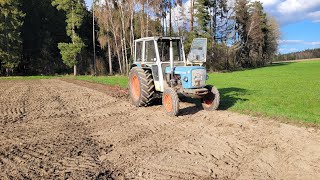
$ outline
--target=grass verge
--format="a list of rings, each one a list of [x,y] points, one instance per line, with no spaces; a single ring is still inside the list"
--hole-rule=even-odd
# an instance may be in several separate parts
[[[71,76],[65,76],[65,78],[71,78],[79,80],[81,80],[85,81],[98,83],[103,84],[110,85],[115,86],[113,85],[118,85],[122,88],[127,88],[128,80],[129,79],[125,76],[75,76],[77,77]]]

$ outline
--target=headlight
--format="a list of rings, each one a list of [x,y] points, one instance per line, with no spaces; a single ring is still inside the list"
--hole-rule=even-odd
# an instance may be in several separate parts
[[[188,77],[186,75],[183,80],[186,82],[188,82]]]

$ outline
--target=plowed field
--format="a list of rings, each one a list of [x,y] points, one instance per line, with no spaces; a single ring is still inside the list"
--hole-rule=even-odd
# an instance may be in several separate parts
[[[292,126],[272,120],[268,120],[224,111],[208,112],[190,103],[181,103],[181,116],[173,118],[169,117],[164,113],[163,107],[159,105],[143,108],[137,108],[131,105],[125,96],[115,93],[121,90],[101,85],[77,82],[76,84],[56,79],[47,80],[9,81],[0,81],[0,179],[113,179],[125,179],[129,178],[142,179],[287,179],[320,179],[320,134],[319,129]]]

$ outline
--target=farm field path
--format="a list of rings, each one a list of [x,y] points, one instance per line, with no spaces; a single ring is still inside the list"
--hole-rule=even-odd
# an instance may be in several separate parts
[[[68,178],[73,179],[125,179],[129,178],[142,179],[287,179],[320,179],[320,133],[319,129],[292,126],[275,121],[224,111],[208,112],[190,103],[181,103],[181,115],[173,118],[167,116],[161,105],[142,108],[135,108],[129,101],[122,97],[111,96],[95,89],[56,79],[47,80],[9,81],[0,81],[0,179],[23,179],[27,178],[36,179]]]

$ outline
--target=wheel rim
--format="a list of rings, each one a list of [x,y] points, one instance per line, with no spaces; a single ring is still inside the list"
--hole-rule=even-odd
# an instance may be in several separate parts
[[[140,95],[140,86],[139,79],[137,75],[133,75],[133,77],[131,79],[131,87],[132,95],[134,99],[139,99]]]
[[[211,107],[214,103],[214,99],[215,97],[213,93],[208,94],[204,99],[203,102],[206,107]]]
[[[173,108],[172,105],[172,100],[170,95],[166,94],[164,96],[164,105],[167,112],[171,112]]]

